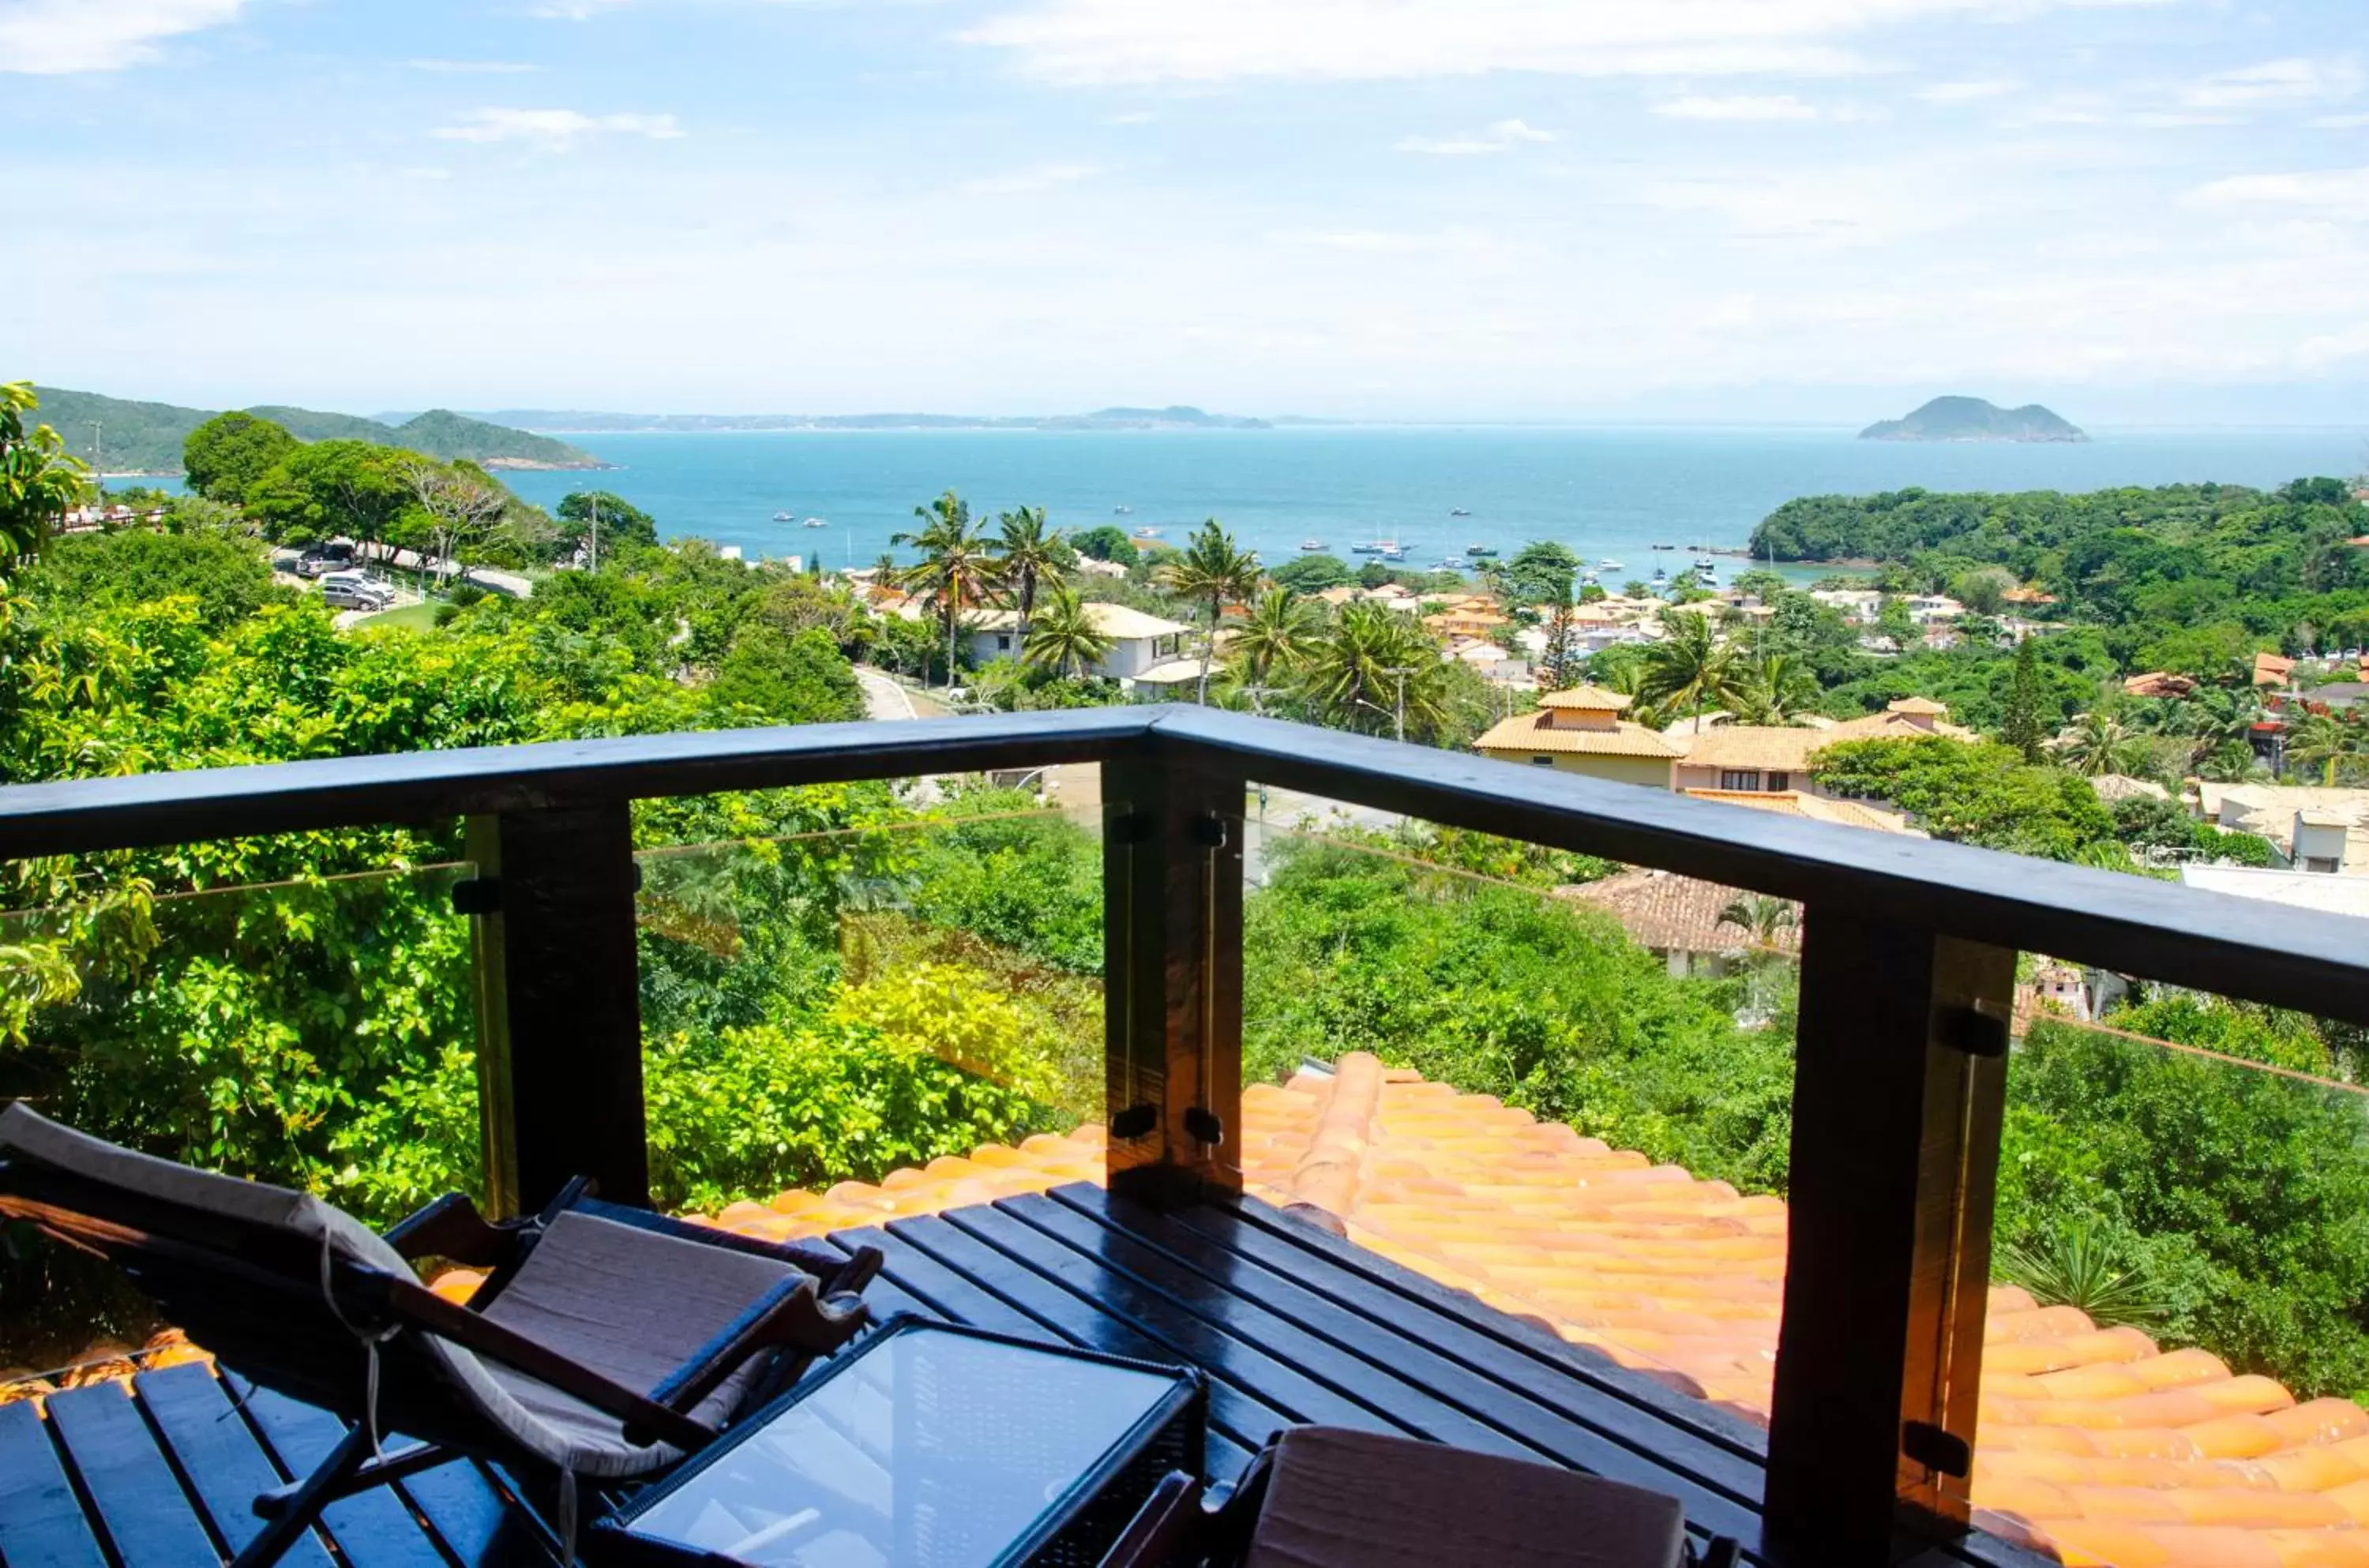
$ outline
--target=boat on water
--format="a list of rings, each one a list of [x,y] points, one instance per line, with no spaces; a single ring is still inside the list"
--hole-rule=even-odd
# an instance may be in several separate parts
[[[1113,515],[1130,515],[1133,509],[1130,506],[1119,505],[1113,508]]]
[[[1325,547],[1323,541],[1313,539],[1302,540],[1299,547],[1303,553],[1313,553],[1322,552]]]
[[[1384,553],[1386,546],[1380,542],[1364,542],[1350,545],[1350,553],[1354,555],[1379,555]]]
[[[1454,517],[1468,517],[1471,514],[1468,509],[1455,508],[1450,509],[1449,516]]]
[[[1617,571],[1625,569],[1625,565],[1616,560],[1607,558],[1599,561],[1596,567],[1600,571]]]
[[[1481,544],[1474,544],[1467,547],[1466,554],[1469,557],[1479,558],[1494,557],[1502,554],[1496,547]]]
[[[1697,573],[1708,576],[1717,571],[1717,562],[1708,556],[1700,556],[1693,562],[1692,567]]]
[[[1583,586],[1597,585],[1598,581],[1598,573],[1595,570],[1591,569],[1584,571],[1581,576],[1581,582]]]
[[[1383,548],[1379,553],[1379,559],[1392,561],[1403,561],[1406,557],[1406,550],[1401,546],[1392,545]]]
[[[1160,528],[1151,526],[1143,526],[1133,531],[1132,537],[1139,540],[1150,540],[1159,538],[1163,531]]]
[[[1433,564],[1431,569],[1438,571],[1461,571],[1467,563],[1459,557],[1443,557]]]
[[[794,515],[787,511],[777,511],[772,517],[773,521],[785,523],[795,521]]]
[[[1650,546],[1653,551],[1667,552],[1676,550],[1677,546],[1668,544],[1654,544]]]
[[[824,528],[829,526],[828,521],[818,517],[807,517],[803,521],[802,526],[810,529],[816,529]]]

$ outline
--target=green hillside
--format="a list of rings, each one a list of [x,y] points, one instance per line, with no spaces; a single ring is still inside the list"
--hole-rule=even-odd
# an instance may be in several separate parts
[[[247,411],[283,426],[301,441],[355,440],[420,452],[442,460],[467,459],[491,467],[597,468],[603,465],[590,454],[552,439],[436,409],[395,427],[355,416],[279,406],[262,406]],[[76,456],[101,464],[107,472],[177,475],[182,470],[182,447],[189,432],[217,411],[109,397],[101,395],[42,386],[36,389],[41,404],[35,418],[55,428]]]

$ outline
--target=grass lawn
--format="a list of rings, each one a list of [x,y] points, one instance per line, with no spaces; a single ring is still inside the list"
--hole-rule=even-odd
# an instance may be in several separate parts
[[[382,629],[429,630],[433,628],[435,613],[439,606],[432,601],[406,606],[361,618],[354,623],[355,628]]]

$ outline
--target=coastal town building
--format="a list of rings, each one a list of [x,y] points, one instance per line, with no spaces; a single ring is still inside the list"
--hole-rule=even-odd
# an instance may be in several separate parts
[[[1694,738],[1674,769],[1670,787],[1682,792],[1702,791],[1823,794],[1811,776],[1812,756],[1819,750],[1843,740],[1940,737],[1962,740],[1976,738],[1973,731],[1947,723],[1948,707],[1919,696],[1893,702],[1883,713],[1819,727],[1717,725]]]
[[[1655,955],[1674,977],[1722,975],[1753,946],[1753,933],[1725,917],[1743,894],[1730,887],[1653,868],[1634,868],[1596,881],[1558,890],[1559,896],[1602,910],[1615,917],[1631,939]],[[1774,949],[1789,957],[1799,955],[1799,929],[1789,925],[1773,933]]]
[[[1537,712],[1506,718],[1474,741],[1475,750],[1497,759],[1654,787],[1667,788],[1671,763],[1683,754],[1683,748],[1649,727],[1620,718],[1633,699],[1593,686],[1547,694]]]
[[[2198,784],[2199,815],[2225,830],[2251,833],[2269,840],[2296,872],[2369,877],[2369,790],[2343,788],[2204,782]]]
[[[1108,649],[1087,673],[1130,686],[1151,677],[1159,666],[1177,660],[1192,627],[1119,604],[1093,601],[1084,606],[1097,632],[1111,642]],[[963,617],[972,660],[982,665],[998,658],[1018,658],[1022,651],[1019,612],[1006,609],[974,612]],[[1199,677],[1198,660],[1192,660],[1194,679]]]

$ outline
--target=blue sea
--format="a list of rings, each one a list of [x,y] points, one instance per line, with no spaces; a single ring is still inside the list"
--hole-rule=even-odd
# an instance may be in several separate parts
[[[2273,487],[2301,475],[2354,475],[2369,464],[2363,430],[2101,431],[2087,445],[1861,442],[1851,430],[1828,429],[1353,427],[1228,431],[929,431],[598,434],[566,438],[617,467],[606,474],[520,473],[504,476],[523,497],[547,506],[594,482],[652,513],[666,536],[696,535],[759,555],[820,555],[828,567],[869,564],[887,549],[890,534],[914,526],[913,508],[951,486],[980,515],[1024,504],[1045,506],[1058,527],[1157,528],[1170,544],[1212,516],[1270,563],[1281,563],[1310,539],[1345,557],[1352,544],[1387,537],[1405,544],[1409,567],[1463,555],[1472,543],[1511,552],[1530,539],[1553,539],[1644,576],[1655,544],[1739,549],[1766,513],[1792,497],[1924,486],[1934,490],[2071,490],[2208,480]]]

